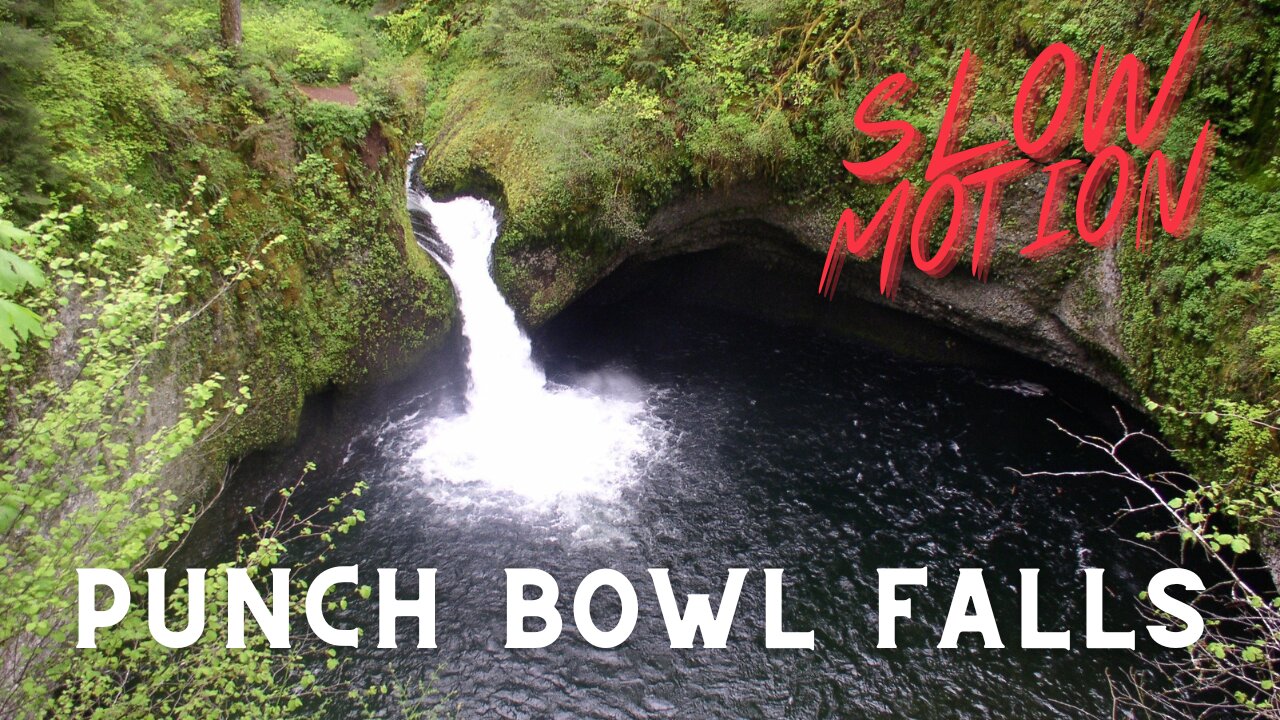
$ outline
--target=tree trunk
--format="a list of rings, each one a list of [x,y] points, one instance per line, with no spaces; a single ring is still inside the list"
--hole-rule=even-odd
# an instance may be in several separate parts
[[[223,45],[229,48],[238,47],[242,41],[241,14],[241,0],[220,0],[221,37]]]

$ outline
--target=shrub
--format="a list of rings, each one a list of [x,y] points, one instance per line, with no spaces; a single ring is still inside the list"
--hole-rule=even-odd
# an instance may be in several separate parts
[[[360,50],[352,39],[331,29],[322,14],[308,6],[291,6],[277,8],[259,6],[247,8],[244,21],[244,47],[246,52],[257,59],[272,62],[302,83],[335,83],[345,81],[360,71],[363,61]]]

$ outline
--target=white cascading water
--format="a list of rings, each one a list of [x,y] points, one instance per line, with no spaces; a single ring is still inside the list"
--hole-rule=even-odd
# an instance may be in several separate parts
[[[415,455],[427,477],[453,485],[476,483],[544,503],[576,496],[612,497],[632,476],[659,439],[658,425],[646,412],[645,399],[635,384],[616,378],[606,384],[610,391],[550,385],[531,355],[531,344],[490,275],[490,257],[499,226],[491,204],[468,196],[440,204],[412,186],[408,188],[409,208],[429,215],[450,257],[440,258],[455,286],[464,334],[471,346],[467,364],[469,378],[465,412],[459,416],[433,419],[424,427],[424,442]]]

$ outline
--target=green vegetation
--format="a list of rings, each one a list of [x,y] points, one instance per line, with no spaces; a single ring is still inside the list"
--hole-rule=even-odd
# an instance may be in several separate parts
[[[1280,17],[1274,3],[1106,0],[1086,6],[1064,0],[870,3],[834,0],[553,0],[541,4],[519,0],[245,0],[243,46],[221,47],[216,4],[198,0],[0,0],[0,354],[5,356],[0,501],[1,560],[30,580],[0,615],[0,647],[35,637],[51,665],[65,641],[64,606],[30,607],[65,580],[40,564],[74,546],[77,559],[130,570],[152,555],[230,456],[288,438],[306,394],[394,373],[444,335],[453,315],[453,295],[442,273],[407,242],[401,182],[407,148],[421,138],[429,148],[423,179],[437,190],[481,189],[496,196],[505,216],[496,274],[529,318],[548,318],[645,237],[641,229],[658,208],[693,190],[762,187],[780,202],[835,216],[847,204],[865,213],[884,197],[843,172],[838,159],[867,157],[879,149],[854,130],[852,113],[867,90],[892,71],[907,70],[920,91],[896,116],[935,131],[960,53],[967,47],[984,60],[967,143],[1007,138],[1013,93],[1034,56],[1050,42],[1065,41],[1087,60],[1100,45],[1146,59],[1157,76],[1196,9],[1212,22],[1207,45],[1164,150],[1180,163],[1205,117],[1222,130],[1199,227],[1183,241],[1157,236],[1147,252],[1121,247],[1121,329],[1129,378],[1187,464],[1203,481],[1176,507],[1225,554],[1255,547],[1278,522],[1280,392],[1280,168],[1276,164]],[[360,99],[355,106],[307,100],[296,85],[350,84]],[[1054,283],[1071,277],[1089,250],[1080,246],[1043,274]],[[72,508],[48,533],[36,527]],[[997,248],[996,270],[1016,261]],[[42,697],[38,678],[22,692]]]
[[[1146,253],[1122,246],[1122,330],[1132,388],[1165,406],[1205,412],[1224,402],[1275,419],[1280,365],[1280,203],[1277,193],[1277,71],[1271,59],[1280,51],[1280,23],[1273,8],[1237,2],[1151,4],[1113,0],[1081,8],[1070,2],[936,3],[781,2],[587,2],[572,0],[538,4],[498,0],[486,4],[409,2],[385,22],[417,43],[451,88],[427,113],[431,156],[426,179],[440,187],[476,185],[478,177],[502,187],[507,213],[498,277],[539,319],[580,290],[631,241],[656,208],[689,190],[764,184],[783,201],[818,209],[874,209],[885,192],[859,185],[837,162],[878,151],[852,127],[853,110],[868,90],[889,73],[904,69],[920,87],[914,99],[899,113],[929,134],[936,130],[960,53],[968,47],[983,61],[967,144],[1009,138],[1013,94],[1035,55],[1050,42],[1067,41],[1088,63],[1101,44],[1114,54],[1133,52],[1148,62],[1156,82],[1193,13],[1203,8],[1211,23],[1205,50],[1163,150],[1184,162],[1206,117],[1222,132],[1198,229],[1185,241],[1159,236]],[[1276,485],[1277,438],[1245,436],[1193,416],[1158,413],[1162,427],[1192,468],[1206,477],[1244,488]],[[1081,245],[1057,262],[1059,281],[1088,250]],[[1001,256],[997,249],[997,267],[1023,261]],[[1067,154],[1087,158],[1078,140]]]
[[[83,208],[48,214],[27,231],[4,225],[13,248],[46,270],[23,267],[27,290],[19,328],[35,346],[8,344],[0,373],[9,392],[9,413],[0,447],[0,560],[10,588],[0,600],[4,695],[0,710],[6,717],[205,717],[226,711],[243,716],[278,717],[301,706],[302,699],[326,694],[303,664],[304,650],[274,653],[259,636],[243,651],[230,654],[207,642],[177,653],[150,641],[144,614],[136,614],[100,637],[96,650],[67,653],[74,632],[76,568],[106,565],[140,578],[142,566],[171,554],[193,522],[195,509],[185,511],[163,478],[174,462],[199,450],[228,422],[246,411],[251,394],[243,376],[232,386],[217,372],[182,389],[178,406],[165,407],[165,393],[158,391],[170,342],[223,296],[264,267],[258,257],[238,259],[223,269],[217,293],[188,311],[189,289],[204,273],[196,266],[193,242],[224,207],[216,202],[208,211],[160,210],[146,228],[132,229],[125,220],[102,224],[85,250],[71,248],[73,226],[84,214]],[[307,517],[291,516],[283,509],[249,536],[234,564],[254,568],[281,563],[286,541],[344,531],[363,517],[358,510],[342,517],[339,498]],[[130,242],[150,248],[132,263],[120,262],[115,250]],[[66,354],[62,367],[44,367],[36,350]],[[225,603],[224,573],[214,576],[214,609]],[[171,601],[175,613],[186,608],[186,595],[180,590]],[[205,632],[225,632],[215,621]]]
[[[333,383],[351,383],[398,368],[442,334],[452,316],[452,294],[442,273],[431,264],[407,263],[401,178],[407,138],[416,136],[425,88],[413,63],[399,58],[365,16],[349,8],[321,2],[245,5],[245,22],[250,31],[241,55],[218,47],[216,7],[197,1],[82,0],[55,5],[9,2],[0,7],[3,31],[15,40],[0,50],[0,90],[7,108],[1,135],[18,139],[4,147],[22,160],[0,165],[0,205],[17,225],[34,219],[50,205],[84,207],[70,231],[69,246],[83,247],[96,226],[107,220],[146,224],[149,204],[180,205],[191,178],[205,176],[207,195],[225,199],[226,209],[194,245],[200,267],[213,271],[278,234],[287,237],[263,259],[268,271],[184,332],[179,376],[192,379],[209,367],[250,375],[259,401],[233,429],[223,455],[289,436],[304,395]],[[294,89],[293,82],[351,81],[362,99],[356,107],[309,101]],[[147,247],[129,240],[112,253],[133,258]],[[196,297],[208,295],[213,285],[197,280]]]
[[[188,648],[172,651],[153,642],[144,612],[130,612],[120,624],[99,632],[96,649],[77,651],[69,663],[52,666],[49,686],[66,688],[61,692],[39,695],[41,686],[35,685],[36,695],[25,700],[53,718],[175,718],[197,720],[213,717],[289,718],[322,712],[338,701],[353,704],[390,693],[389,687],[362,688],[344,682],[319,679],[319,668],[326,665],[330,673],[340,665],[336,652],[307,637],[291,638],[288,651],[272,650],[260,633],[246,632],[244,649],[227,650],[227,569],[242,568],[260,585],[273,568],[289,567],[293,577],[324,556],[320,552],[333,546],[333,536],[347,533],[364,519],[360,510],[343,511],[342,502],[360,496],[361,485],[306,515],[292,513],[287,499],[304,484],[301,478],[293,486],[281,489],[279,506],[260,518],[252,531],[241,536],[235,557],[208,569],[204,588],[205,636]],[[185,577],[170,596],[167,613],[172,618],[188,618],[193,603]],[[305,615],[304,594],[291,588],[288,611],[293,618]],[[330,611],[372,591],[363,585],[347,597],[331,597],[326,603]],[[137,583],[130,589],[136,598],[146,597],[146,588]]]
[[[147,642],[143,623],[128,621],[106,634],[98,652],[70,652],[77,567],[110,567],[135,576],[169,557],[232,457],[291,436],[304,396],[333,384],[353,384],[399,371],[441,338],[451,323],[454,296],[442,272],[407,245],[402,186],[407,139],[416,137],[425,88],[413,61],[403,59],[362,12],[324,2],[245,5],[246,43],[239,53],[219,47],[216,9],[201,1],[74,0],[56,3],[0,1],[0,366],[0,563],[8,582],[0,625],[0,715],[7,717],[278,716],[312,710],[328,696],[357,689],[316,683],[305,646],[284,654],[258,646],[233,654],[208,639],[181,653]],[[236,564],[304,564],[314,555],[296,535],[322,536],[351,517],[331,506],[310,517],[259,527]],[[355,107],[307,101],[293,83],[350,81],[361,98]],[[210,586],[210,610],[217,612],[216,586]]]

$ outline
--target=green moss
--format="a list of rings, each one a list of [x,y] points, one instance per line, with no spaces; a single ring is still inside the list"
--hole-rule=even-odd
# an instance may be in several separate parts
[[[782,202],[814,207],[837,203],[870,213],[883,198],[886,189],[861,186],[844,173],[837,160],[867,158],[884,147],[865,139],[851,124],[855,108],[873,84],[894,71],[905,70],[920,88],[906,107],[887,114],[909,120],[930,137],[936,132],[961,51],[968,48],[983,61],[965,145],[1009,138],[1012,97],[1032,59],[1049,43],[1065,40],[1088,64],[1101,45],[1114,55],[1131,51],[1146,61],[1156,82],[1194,12],[1202,10],[1212,24],[1192,84],[1162,148],[1178,164],[1186,160],[1206,117],[1222,132],[1199,231],[1185,241],[1159,236],[1148,254],[1122,250],[1121,333],[1134,363],[1126,371],[1135,392],[1190,409],[1205,409],[1222,400],[1264,404],[1278,398],[1276,373],[1280,368],[1280,270],[1273,267],[1277,255],[1276,160],[1280,18],[1270,11],[1239,0],[1163,3],[1111,0],[1091,4],[1086,15],[1067,0],[947,3],[917,0],[896,6],[809,1],[776,4],[695,2],[633,6],[564,0],[534,5],[513,0],[491,0],[480,14],[466,4],[414,5],[414,22],[441,29],[422,42],[447,80],[446,100],[427,113],[428,182],[455,188],[480,173],[504,189],[508,213],[496,268],[499,281],[532,321],[553,314],[619,256],[656,208],[687,191],[750,184],[768,186]],[[1221,430],[1162,415],[1161,423],[1195,471],[1208,475],[1226,472],[1231,443]],[[1016,248],[997,247],[995,262],[1057,289],[1081,273],[1088,250],[1073,249],[1033,266],[1016,256]],[[1078,140],[1066,153],[1088,159]],[[919,165],[908,176],[921,181]]]
[[[1215,163],[1216,178],[1208,185],[1200,226],[1186,240],[1158,242],[1145,254],[1129,249],[1122,254],[1124,287],[1124,342],[1132,359],[1131,370],[1136,388],[1163,405],[1192,410],[1211,410],[1224,400],[1266,408],[1277,400],[1277,368],[1265,359],[1276,352],[1278,338],[1267,329],[1275,327],[1280,298],[1273,283],[1280,254],[1280,199],[1251,180],[1233,181],[1224,161]],[[1196,470],[1219,481],[1277,483],[1280,477],[1230,477],[1244,448],[1223,427],[1204,422],[1198,415],[1160,414],[1162,427]],[[1266,452],[1277,453],[1274,444]]]
[[[264,270],[217,302],[182,338],[171,365],[180,385],[216,370],[230,377],[246,374],[255,399],[248,413],[218,436],[214,456],[227,457],[291,437],[304,397],[328,386],[360,384],[398,373],[446,336],[454,314],[453,294],[441,272],[406,237],[402,165],[423,121],[424,89],[415,74],[416,61],[405,60],[380,40],[376,24],[364,13],[322,2],[245,3],[246,47],[239,53],[219,49],[215,9],[194,0],[84,0],[60,4],[36,16],[1,15],[6,32],[39,49],[0,89],[6,103],[26,108],[24,126],[37,152],[30,163],[4,163],[0,191],[35,193],[87,205],[86,228],[104,217],[146,219],[146,204],[179,205],[193,177],[208,177],[203,203],[226,198],[226,208],[195,245],[208,274],[195,288],[194,304],[219,292],[220,270],[235,256],[252,256],[277,234],[287,237],[264,258]],[[310,102],[293,88],[294,83],[349,79],[362,97],[357,107]],[[11,198],[9,211],[35,212],[40,204]],[[118,248],[123,257],[144,248]]]
[[[198,0],[81,0],[45,8],[9,3],[1,19],[13,43],[0,53],[0,93],[15,112],[0,129],[32,149],[4,160],[0,186],[14,211],[37,212],[41,195],[115,208],[179,201],[191,176],[207,175],[211,194],[231,198],[224,219],[200,247],[210,269],[282,232],[290,238],[268,259],[272,274],[241,293],[211,321],[200,364],[224,361],[253,370],[267,397],[261,439],[285,429],[303,395],[331,383],[354,383],[389,370],[437,337],[453,315],[452,294],[440,272],[405,241],[398,166],[414,140],[429,146],[422,179],[437,193],[480,192],[497,201],[504,219],[495,268],[499,283],[530,322],[546,319],[583,291],[637,242],[655,210],[688,191],[765,185],[780,203],[804,207],[874,209],[886,190],[860,185],[837,162],[868,157],[883,148],[855,131],[852,113],[868,90],[888,73],[905,69],[920,88],[909,104],[890,113],[934,133],[963,48],[984,60],[966,144],[1009,138],[1010,98],[1034,56],[1049,42],[1066,41],[1086,60],[1103,44],[1113,53],[1136,52],[1158,73],[1199,4],[1104,0],[1084,16],[1068,1],[953,3],[916,0],[894,7],[811,0],[776,4],[692,2],[629,6],[576,0],[402,3],[377,18],[359,5],[306,0],[246,3],[247,46],[239,54],[219,49],[212,9]],[[1194,81],[1163,147],[1177,162],[1188,155],[1202,119],[1211,118],[1222,133],[1199,231],[1183,242],[1159,237],[1147,254],[1123,250],[1122,331],[1134,390],[1172,404],[1199,408],[1223,399],[1262,404],[1275,399],[1280,350],[1276,222],[1277,56],[1280,24],[1275,14],[1238,0],[1216,0],[1203,9],[1213,24]],[[1222,431],[1165,417],[1165,429],[1197,470],[1227,467]],[[304,101],[293,83],[349,80],[362,99],[357,107]],[[1024,271],[1058,288],[1080,273],[1085,251],[1073,250]],[[997,247],[997,266],[1023,262],[1012,248]]]

